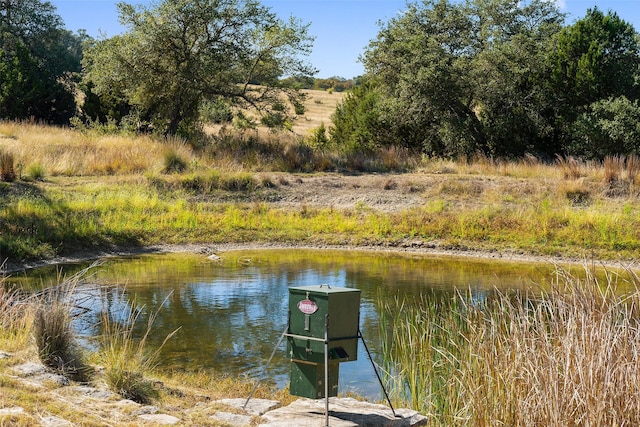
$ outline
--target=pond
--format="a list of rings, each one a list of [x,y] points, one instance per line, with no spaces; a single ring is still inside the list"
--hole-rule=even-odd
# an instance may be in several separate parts
[[[159,368],[179,370],[213,370],[234,375],[244,375],[257,379],[266,371],[265,380],[282,387],[288,384],[290,366],[282,343],[270,365],[265,365],[287,323],[289,287],[326,284],[335,287],[361,289],[360,328],[375,361],[379,361],[379,317],[376,300],[396,296],[413,298],[425,293],[435,298],[450,297],[456,290],[469,291],[481,298],[499,289],[532,288],[545,285],[555,267],[549,263],[518,263],[470,258],[441,257],[400,253],[360,251],[268,249],[262,250],[225,252],[216,260],[205,255],[189,253],[156,254],[109,259],[91,270],[85,280],[92,285],[82,290],[89,296],[83,300],[84,312],[74,325],[88,347],[99,332],[98,317],[106,303],[112,311],[124,307],[141,309],[140,336],[146,326],[146,315],[157,313],[150,341],[151,346],[159,346],[168,334],[179,328],[178,332],[162,348]],[[339,393],[353,392],[374,400],[381,399],[381,390],[366,352],[360,340],[357,361],[341,363]],[[55,283],[61,275],[69,276],[90,264],[86,263],[36,269],[20,275],[16,274],[10,279],[34,288]]]

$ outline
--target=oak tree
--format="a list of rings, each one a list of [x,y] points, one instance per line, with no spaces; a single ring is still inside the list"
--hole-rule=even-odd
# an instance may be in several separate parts
[[[303,58],[310,53],[313,39],[308,35],[308,27],[292,17],[287,21],[279,19],[275,14],[255,0],[165,0],[148,7],[119,3],[120,22],[128,29],[125,33],[99,42],[86,52],[85,69],[95,94],[122,97],[129,102],[140,119],[149,123],[153,129],[167,135],[190,135],[198,125],[199,111],[204,102],[224,101],[241,108],[252,108],[259,113],[265,122],[274,126],[282,126],[294,115],[301,112],[302,93],[282,84],[280,78],[284,76],[307,76],[316,72]]]

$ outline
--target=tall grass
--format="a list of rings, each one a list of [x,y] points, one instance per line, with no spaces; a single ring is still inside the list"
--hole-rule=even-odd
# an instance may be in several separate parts
[[[6,282],[6,278],[3,275],[0,279],[0,349],[7,351],[13,351],[25,347],[29,339],[29,329],[33,316],[33,311],[28,303],[28,298],[17,290],[10,288]]]
[[[58,284],[47,288],[34,295],[34,300],[33,336],[39,358],[44,365],[57,372],[78,381],[89,381],[92,371],[86,361],[85,351],[77,342],[73,324],[74,313],[79,307],[79,297],[78,286],[80,282],[95,265],[95,264],[62,281]]]
[[[147,341],[158,312],[153,312],[148,318],[142,337],[137,337],[135,333],[139,318],[144,308],[136,306],[135,301],[130,304],[124,304],[115,310],[107,304],[104,305],[101,318],[101,326],[102,330],[100,348],[98,359],[105,368],[105,379],[110,389],[125,398],[141,403],[150,403],[159,396],[159,392],[154,387],[154,383],[145,376],[156,367],[160,351],[164,345],[177,331],[173,332],[166,337],[161,346],[152,350],[148,348]],[[103,301],[107,302],[108,298],[103,295]],[[123,293],[115,299],[122,299]]]
[[[640,279],[630,271],[625,279],[610,272],[601,280],[587,267],[584,279],[558,269],[551,288],[533,293],[506,294],[496,291],[490,294],[469,292],[444,301],[427,296],[417,302],[389,299],[381,304],[384,360],[394,398],[398,404],[407,404],[427,415],[431,426],[569,426],[586,425],[601,426],[640,425]]]
[[[4,150],[0,149],[0,181],[11,182],[15,181],[16,177],[15,164],[14,156],[11,152]]]
[[[32,124],[5,122],[0,124],[0,132],[12,137],[0,139],[0,151],[3,146],[12,153],[16,163],[23,165],[39,165],[51,176],[82,176],[93,175],[98,176],[120,174],[135,174],[160,169],[164,166],[167,144],[146,136],[104,135],[89,135],[75,130]],[[193,153],[188,146],[170,141],[168,144],[179,157],[188,163],[193,159]]]

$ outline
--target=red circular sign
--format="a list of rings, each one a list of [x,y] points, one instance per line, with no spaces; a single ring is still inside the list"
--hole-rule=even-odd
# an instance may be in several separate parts
[[[312,301],[308,299],[304,299],[306,300],[301,300],[297,305],[298,308],[302,313],[310,315],[314,313],[318,310],[318,307],[315,302]]]

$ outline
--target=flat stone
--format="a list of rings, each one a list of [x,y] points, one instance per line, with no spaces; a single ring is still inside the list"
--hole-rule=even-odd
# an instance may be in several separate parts
[[[226,423],[235,427],[250,427],[252,420],[252,416],[248,415],[235,414],[226,412],[217,412],[211,416],[212,419]]]
[[[119,396],[117,394],[107,390],[103,390],[93,387],[81,385],[79,386],[70,386],[69,391],[74,393],[95,399],[100,400],[108,400]]]
[[[406,427],[421,426],[426,424],[427,418],[414,411],[406,409],[395,410],[395,415],[388,406],[359,401],[352,398],[331,398],[329,402],[329,423],[331,427]],[[315,427],[321,425],[325,419],[325,400],[300,399],[287,406],[263,414],[261,427]]]
[[[140,415],[138,418],[153,424],[158,425],[174,425],[181,421],[176,417],[166,414],[147,414],[145,415]]]
[[[140,408],[131,414],[135,416],[140,415],[142,415],[154,414],[158,413],[158,409],[156,406],[152,406],[146,405],[148,406],[142,406]]]
[[[43,384],[49,383],[55,385],[59,387],[70,386],[70,380],[66,376],[50,373],[43,373],[32,377],[33,380],[39,382]]]
[[[46,367],[40,363],[29,362],[24,364],[13,367],[13,371],[18,375],[23,376],[33,376],[39,374],[44,374],[46,371]]]
[[[4,359],[13,357],[13,354],[2,351],[0,351],[0,359]]]
[[[24,408],[15,406],[17,407],[0,408],[0,416],[4,416],[19,415],[24,413]]]
[[[281,404],[277,401],[264,399],[251,399],[245,408],[243,408],[246,402],[246,398],[234,398],[232,399],[224,399],[213,401],[212,404],[221,404],[230,407],[243,410],[247,413],[253,415],[261,415],[276,408]]]
[[[69,427],[74,425],[70,422],[64,419],[58,417],[52,416],[41,417],[41,425],[44,427]]]

